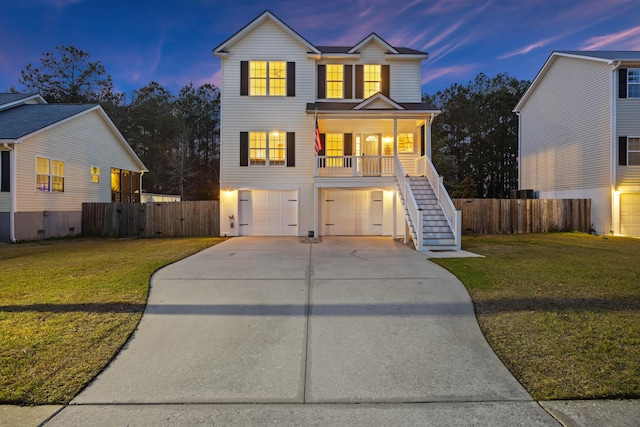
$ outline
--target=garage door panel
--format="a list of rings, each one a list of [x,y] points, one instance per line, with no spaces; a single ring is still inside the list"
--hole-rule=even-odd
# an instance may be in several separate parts
[[[247,198],[248,202],[243,203],[249,206],[240,212],[244,213],[241,217],[240,222],[244,224],[240,230],[240,235],[273,236],[298,236],[298,223],[297,225],[298,212],[297,191],[278,191],[254,190],[243,192],[242,198]]]
[[[620,216],[621,234],[629,236],[640,236],[640,194],[636,193],[620,194]]]
[[[380,191],[344,190],[325,190],[324,211],[324,233],[327,235],[382,235],[382,229],[381,222],[382,214],[382,203],[376,203],[372,201]],[[371,221],[375,218],[380,218],[380,226],[375,226]],[[379,208],[380,212],[376,212]]]

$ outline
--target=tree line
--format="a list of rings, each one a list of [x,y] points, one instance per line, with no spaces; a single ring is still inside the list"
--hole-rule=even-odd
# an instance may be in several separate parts
[[[98,103],[103,107],[116,126],[149,170],[143,177],[143,188],[146,193],[179,194],[185,200],[205,200],[218,198],[219,178],[219,131],[220,91],[215,85],[207,84],[197,87],[192,84],[186,85],[175,95],[154,81],[132,92],[128,103],[125,93],[116,91],[111,77],[99,61],[91,61],[88,53],[72,46],[58,46],[55,52],[43,53],[39,67],[29,64],[22,70],[18,89],[14,86],[9,90],[38,93],[49,103]]]
[[[219,187],[219,142],[220,90],[209,83],[196,88],[193,84],[185,85],[176,96],[155,81],[131,92],[129,103],[124,93],[115,91],[111,77],[99,61],[90,61],[90,54],[71,46],[60,46],[53,52],[43,54],[39,67],[29,64],[22,70],[18,89],[14,86],[9,90],[39,93],[47,102],[100,103],[136,153],[150,170],[143,177],[144,192],[152,193],[180,194],[184,200],[217,199]],[[466,84],[455,83],[433,95],[423,94],[423,101],[431,103],[443,112],[435,119],[432,131],[433,161],[452,197],[475,197],[506,198],[511,190],[517,189],[518,121],[512,110],[530,84],[503,73],[491,78],[482,73]]]

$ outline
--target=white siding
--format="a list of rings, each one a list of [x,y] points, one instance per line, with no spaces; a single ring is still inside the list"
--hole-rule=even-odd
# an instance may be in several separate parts
[[[422,101],[421,80],[421,60],[415,60],[409,61],[401,60],[389,61],[390,67],[390,97],[397,102],[418,103]]]
[[[619,136],[631,136],[640,137],[640,98],[630,98],[622,99],[618,98],[616,108],[616,117],[617,121],[616,126],[616,143],[617,145]],[[623,187],[640,186],[640,166],[617,166],[616,171],[616,187]],[[616,148],[616,164],[619,164],[618,159],[618,151]]]
[[[3,192],[1,193],[0,194],[0,212],[9,212],[10,210],[10,193],[8,192]]]
[[[15,146],[17,166],[17,212],[31,212],[47,210],[56,211],[80,211],[82,202],[111,202],[110,171],[111,167],[136,171],[140,169],[136,161],[122,145],[98,111],[92,111],[71,119],[25,140]],[[64,161],[65,172],[64,193],[35,192],[35,170],[36,156]],[[90,166],[101,167],[100,183],[90,183]]]
[[[611,153],[611,67],[603,63],[571,58],[558,57],[544,76],[521,110],[520,127],[521,136],[520,157],[521,179],[519,188],[545,191],[561,191],[605,187],[610,185]]]
[[[305,113],[306,103],[315,101],[315,70],[313,60],[307,59],[307,48],[292,37],[271,21],[267,20],[231,47],[229,56],[222,59],[222,88],[221,103],[222,115],[221,138],[221,188],[240,188],[259,183],[265,186],[281,187],[291,183],[313,183],[313,166],[314,118]],[[296,156],[295,167],[239,167],[239,140],[241,131],[272,131],[295,132],[296,148]],[[240,96],[240,62],[245,60],[287,61],[296,63],[296,97],[276,97]]]

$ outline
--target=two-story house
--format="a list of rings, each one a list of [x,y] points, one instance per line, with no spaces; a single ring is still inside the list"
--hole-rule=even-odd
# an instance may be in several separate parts
[[[23,240],[34,240],[80,234],[82,224],[82,202],[140,202],[141,178],[146,168],[100,106],[91,104],[48,104],[39,94],[0,93],[0,242]]]
[[[552,53],[514,110],[519,116],[519,188],[536,190],[541,198],[590,198],[592,202],[592,223],[596,232],[640,237],[640,51],[558,51]]]
[[[221,60],[221,167],[220,190],[222,235],[316,235],[401,235],[413,239],[418,249],[460,249],[460,218],[431,162],[430,143],[432,122],[440,111],[421,101],[421,62],[427,59],[427,53],[408,48],[393,46],[374,33],[352,46],[315,46],[267,10],[213,50]]]

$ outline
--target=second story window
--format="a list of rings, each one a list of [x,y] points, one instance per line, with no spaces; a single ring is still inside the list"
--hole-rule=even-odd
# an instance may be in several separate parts
[[[249,153],[250,165],[273,166],[280,166],[285,165],[286,159],[286,133],[274,131],[272,132],[262,132],[249,132]]]
[[[376,93],[381,91],[381,65],[364,65],[364,98],[368,98]]]
[[[640,166],[640,137],[628,137],[627,165],[632,166]]]
[[[283,61],[249,61],[249,94],[253,96],[287,96],[287,91],[286,78],[287,64]]]
[[[628,69],[627,73],[628,83],[627,89],[628,93],[627,96],[630,98],[640,98],[640,69]]]
[[[326,97],[336,99],[343,98],[343,88],[344,72],[344,68],[342,64],[328,64],[326,67],[327,91]]]

